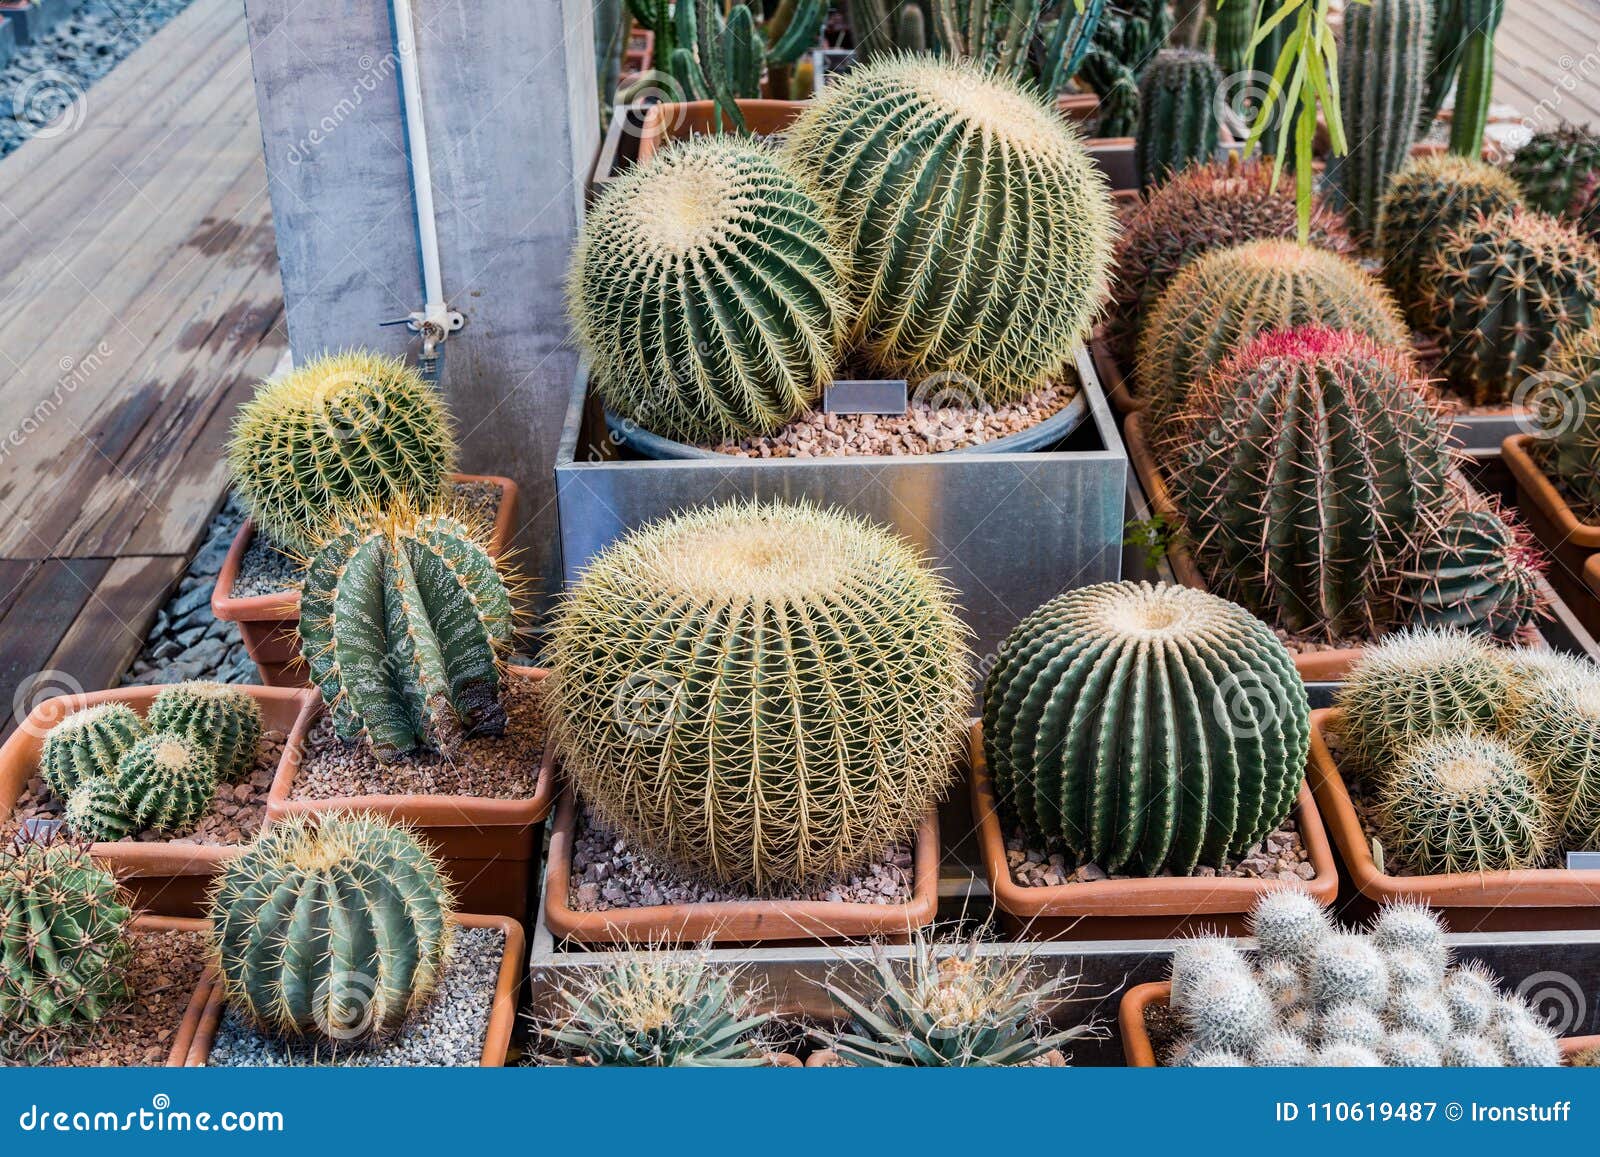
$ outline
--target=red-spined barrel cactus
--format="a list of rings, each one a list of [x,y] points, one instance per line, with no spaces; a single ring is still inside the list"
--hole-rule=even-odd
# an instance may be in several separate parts
[[[1440,524],[1419,527],[1413,550],[1400,561],[1394,573],[1396,620],[1404,625],[1457,628],[1507,641],[1514,639],[1542,609],[1539,581],[1541,560],[1538,548],[1522,525],[1489,502],[1475,502],[1453,511]]]

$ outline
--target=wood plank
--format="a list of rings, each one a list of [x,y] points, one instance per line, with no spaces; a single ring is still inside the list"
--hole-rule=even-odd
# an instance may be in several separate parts
[[[48,667],[65,673],[89,691],[116,685],[141,648],[154,618],[185,571],[187,563],[184,557],[162,556],[154,557],[124,556],[111,563],[80,613],[49,657]]]
[[[0,623],[0,638],[6,641],[0,649],[0,736],[11,731],[13,707],[29,710],[35,703],[20,694],[35,676],[40,676],[34,686],[42,699],[46,687],[58,692],[71,689],[70,676],[65,685],[50,673],[49,659],[111,565],[110,559],[49,560],[37,565]]]

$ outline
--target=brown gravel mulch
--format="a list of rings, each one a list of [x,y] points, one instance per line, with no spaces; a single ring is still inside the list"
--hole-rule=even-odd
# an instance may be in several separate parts
[[[371,795],[443,795],[498,799],[530,798],[535,795],[546,738],[540,683],[515,675],[504,680],[502,695],[509,720],[504,736],[445,741],[442,751],[417,753],[387,765],[378,762],[365,742],[347,744],[336,736],[330,715],[324,714],[312,728],[301,765],[295,775],[289,798],[311,800]]]
[[[1220,870],[1203,866],[1196,869],[1191,878],[1310,880],[1317,874],[1298,831],[1295,818],[1291,814],[1279,828],[1250,850],[1233,866]],[[1108,873],[1094,862],[1070,868],[1064,855],[1027,848],[1021,831],[1014,829],[1007,839],[1007,862],[1013,882],[1022,887],[1040,887],[1094,882],[1104,880],[1126,880],[1146,877],[1123,873]],[[1152,878],[1172,878],[1174,873],[1165,871]]]

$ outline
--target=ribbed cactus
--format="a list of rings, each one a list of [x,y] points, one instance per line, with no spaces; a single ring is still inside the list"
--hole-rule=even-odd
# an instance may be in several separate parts
[[[316,821],[298,817],[277,821],[221,873],[210,900],[210,918],[218,968],[229,1004],[269,1033],[358,1044],[389,1036],[431,995],[444,966],[451,930],[449,888],[437,862],[412,832],[367,814],[329,814]]]
[[[52,1032],[96,1021],[115,1009],[125,995],[124,971],[128,950],[125,934],[133,915],[113,875],[95,864],[84,845],[56,837],[41,839],[19,836],[0,850],[0,1027],[25,1033]]]
[[[1309,733],[1307,697],[1289,654],[1267,626],[1234,604],[1192,588],[1110,582],[1072,591],[1034,610],[1005,640],[984,690],[984,749],[1002,811],[1035,846],[1062,847],[1078,861],[1093,861],[1108,872],[1189,874],[1198,866],[1222,866],[1277,828],[1291,808],[1302,780]]]
[[[107,702],[78,711],[62,719],[45,735],[41,749],[39,771],[52,793],[64,801],[82,781],[114,774],[119,760],[129,747],[150,733],[144,721],[127,703]]]
[[[633,22],[653,33],[654,68],[658,71],[664,71],[676,47],[675,24],[673,17],[673,0],[626,0]]]
[[[830,236],[829,219],[792,170],[769,150],[746,142],[712,137],[677,145],[618,179],[589,211],[573,258],[568,301],[580,348],[593,366],[595,387],[610,409],[656,434],[707,444],[770,432],[799,415],[820,396],[834,369],[848,316],[843,296],[846,267]]]
[[[1256,27],[1256,0],[1227,0],[1215,9],[1215,57],[1219,70],[1225,78],[1252,71],[1254,59],[1251,43]]]
[[[1166,49],[1157,54],[1145,71],[1140,84],[1140,115],[1137,139],[1137,158],[1141,189],[1147,190],[1194,162],[1207,163],[1214,159],[1219,140],[1218,97],[1222,77],[1209,54],[1189,49]]]
[[[253,771],[262,728],[261,710],[255,698],[239,686],[214,682],[192,681],[166,687],[155,697],[146,719],[151,730],[180,735],[194,742],[213,756],[219,777],[228,782],[236,781]]]
[[[815,46],[829,6],[822,0],[783,0],[768,18],[763,18],[761,6],[742,0],[726,5],[719,0],[684,0],[673,5],[673,33],[669,48],[663,53],[658,41],[657,55],[667,66],[686,100],[715,100],[719,124],[742,133],[748,128],[736,101],[761,97],[765,78],[775,99],[787,96],[789,70],[803,54]]]
[[[1445,732],[1418,741],[1374,774],[1377,831],[1388,863],[1418,874],[1481,872],[1544,867],[1554,844],[1555,832],[1533,773],[1511,746],[1493,737],[1469,732]]]
[[[1542,370],[1550,346],[1600,318],[1600,254],[1568,226],[1542,213],[1515,211],[1489,218],[1479,217],[1445,236],[1433,257],[1426,281],[1437,325],[1444,335],[1445,355],[1441,365],[1450,386],[1476,405],[1508,402],[1530,374]]]
[[[1331,175],[1349,210],[1353,231],[1368,241],[1382,238],[1382,202],[1391,176],[1406,163],[1414,139],[1425,89],[1431,18],[1429,0],[1374,0],[1369,4],[1354,4],[1346,13],[1339,57],[1341,116],[1350,151],[1332,162]]]
[[[1041,94],[1052,98],[1078,70],[1093,44],[1095,34],[1108,5],[1107,0],[1029,0],[1017,3],[970,4],[962,0],[928,0],[934,23],[945,56],[975,63],[989,73],[1029,81]],[[1045,18],[1054,15],[1046,35]],[[1039,52],[1031,51],[1037,39]]]
[[[302,653],[332,715],[336,732],[348,742],[365,736],[377,758],[385,763],[457,732],[464,738],[503,734],[507,717],[501,702],[497,653],[510,642],[514,629],[511,594],[495,563],[466,526],[449,516],[399,513],[374,521],[357,519],[344,522],[315,550],[305,578],[300,621]]]
[[[1369,274],[1345,257],[1286,240],[1267,239],[1207,253],[1195,259],[1176,276],[1146,318],[1140,334],[1137,374],[1138,395],[1150,401],[1151,434],[1159,434],[1162,421],[1185,405],[1190,388],[1261,332],[1314,323],[1364,334],[1386,349],[1405,349],[1409,334],[1389,295]]]
[[[1170,422],[1160,450],[1195,553],[1218,592],[1292,632],[1317,632],[1337,636],[1377,626],[1374,599],[1390,562],[1406,550],[1410,536],[1449,501],[1450,457],[1423,380],[1406,357],[1357,333],[1312,326],[1264,333],[1191,391],[1186,413]]]
[[[240,499],[258,526],[280,545],[302,551],[309,549],[334,509],[348,505],[381,510],[398,501],[425,507],[443,498],[456,453],[448,414],[436,389],[405,361],[360,350],[319,357],[277,380],[260,384],[253,398],[239,408],[227,450],[228,465]]]
[[[113,842],[138,833],[140,827],[126,794],[111,775],[83,780],[67,798],[62,818],[73,835],[90,842]]]
[[[1393,573],[1396,619],[1404,625],[1455,628],[1510,641],[1532,622],[1543,606],[1539,588],[1540,562],[1538,549],[1525,529],[1491,504],[1483,503],[1454,510],[1440,524],[1420,527],[1412,550],[1403,557]]]
[[[559,1010],[539,1031],[565,1058],[588,1064],[617,1067],[747,1067],[765,1064],[768,1050],[758,1035],[771,1016],[759,1010],[756,996],[740,973],[714,970],[702,954],[681,954],[653,948],[625,953],[617,962],[585,969],[558,990]]]
[[[1047,102],[1015,83],[985,74],[975,66],[923,58],[899,58],[856,68],[825,88],[786,136],[784,148],[796,167],[815,173],[824,202],[842,224],[856,270],[850,286],[858,312],[851,337],[878,370],[917,380],[943,370],[965,375],[992,402],[1018,399],[1055,377],[1071,360],[1105,301],[1114,228],[1108,191],[1076,134]]]
[[[202,746],[177,734],[154,733],[132,745],[119,761],[115,774],[116,784],[126,802],[126,808],[140,828],[182,835],[194,827],[214,799],[218,776],[216,762]]]
[[[605,824],[643,848],[718,880],[765,888],[828,878],[855,868],[892,842],[906,838],[948,786],[970,691],[968,655],[949,589],[902,539],[865,521],[808,506],[735,504],[694,510],[640,529],[594,557],[557,616],[550,647],[554,673],[546,685],[553,735],[572,783]]]
[[[1481,214],[1493,215],[1522,205],[1516,185],[1500,170],[1480,160],[1460,157],[1447,153],[1413,159],[1391,178],[1380,212],[1385,225],[1381,238],[1382,275],[1415,330],[1430,330],[1434,324],[1433,303],[1424,286],[1427,275],[1446,236]]]
[[[1089,51],[1082,65],[1082,78],[1101,98],[1095,135],[1102,137],[1130,137],[1137,132],[1139,120],[1139,80],[1153,58],[1162,49],[1173,26],[1173,15],[1166,0],[1120,0],[1106,10],[1094,31]]]
[[[1450,151],[1458,155],[1476,158],[1481,155],[1492,95],[1495,57],[1494,37],[1504,13],[1506,0],[1443,0],[1444,11],[1439,20],[1435,38],[1441,45],[1448,68],[1454,71],[1455,93],[1450,136]]]
[[[921,54],[929,50],[928,15],[925,6],[927,0],[847,0],[846,7],[855,48],[855,57],[858,64],[896,53]]]
[[[1575,331],[1562,338],[1549,350],[1539,390],[1533,397],[1538,436],[1532,444],[1532,454],[1545,470],[1558,479],[1562,487],[1591,510],[1600,508],[1600,319],[1584,329]]]
[[[1533,771],[1551,804],[1552,820],[1562,836],[1562,846],[1573,850],[1600,847],[1600,669],[1585,661],[1568,665],[1558,678],[1536,678],[1519,698],[1517,708],[1508,717],[1505,734]]]
[[[1594,195],[1600,180],[1600,136],[1585,127],[1563,123],[1556,128],[1537,133],[1515,153],[1507,166],[1507,173],[1514,180],[1531,207],[1567,219],[1592,241],[1600,244],[1600,203]]]
[[[1270,165],[1229,161],[1189,167],[1154,190],[1132,216],[1118,239],[1111,314],[1106,327],[1111,349],[1123,367],[1132,367],[1136,351],[1139,325],[1177,273],[1192,260],[1208,252],[1266,238],[1295,239],[1297,214],[1293,190],[1285,183],[1274,189]],[[1348,254],[1354,247],[1340,216],[1326,207],[1320,196],[1314,203],[1311,222],[1311,242],[1319,248]],[[1226,7],[1247,9],[1250,5],[1233,0]]]

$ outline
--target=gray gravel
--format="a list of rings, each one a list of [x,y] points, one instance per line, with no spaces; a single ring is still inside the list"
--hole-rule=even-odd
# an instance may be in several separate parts
[[[264,1037],[231,1011],[225,1012],[207,1064],[214,1067],[291,1067],[335,1064],[348,1067],[474,1067],[480,1065],[504,943],[504,934],[497,929],[456,929],[444,975],[430,1003],[391,1041],[376,1048],[331,1050],[325,1045],[317,1048]]]

